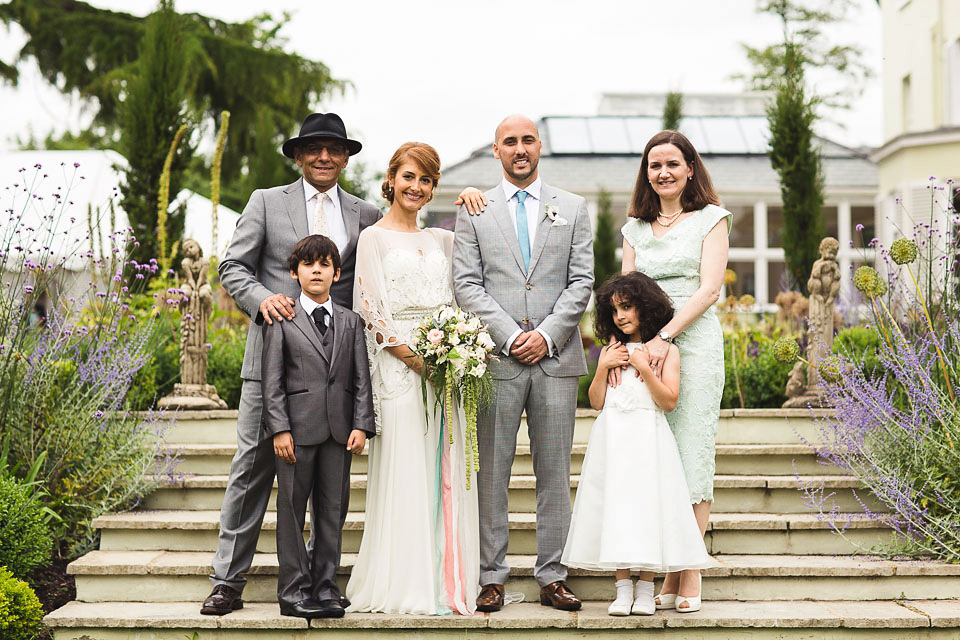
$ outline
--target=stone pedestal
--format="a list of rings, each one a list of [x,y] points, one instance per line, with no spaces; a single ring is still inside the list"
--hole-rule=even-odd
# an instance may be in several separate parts
[[[204,384],[188,384],[176,383],[171,394],[161,399],[158,403],[158,408],[189,409],[193,410],[210,409],[226,409],[227,405],[218,395],[214,385]]]

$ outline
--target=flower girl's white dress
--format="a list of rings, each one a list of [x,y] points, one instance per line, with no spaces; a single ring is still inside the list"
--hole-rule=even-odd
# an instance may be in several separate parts
[[[627,367],[620,386],[607,388],[604,407],[593,426],[583,464],[568,536],[561,561],[566,566],[592,570],[630,569],[663,572],[705,568],[712,565],[694,516],[676,443],[664,414],[653,401],[648,389],[633,367]],[[628,351],[640,346],[636,343],[628,343]]]

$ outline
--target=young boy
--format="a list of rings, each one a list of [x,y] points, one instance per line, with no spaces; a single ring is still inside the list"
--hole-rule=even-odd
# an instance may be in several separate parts
[[[362,321],[357,314],[332,302],[328,292],[340,274],[340,258],[336,245],[327,236],[310,235],[297,243],[287,261],[291,276],[299,282],[302,291],[294,306],[294,319],[263,326],[262,374],[263,422],[267,435],[272,437],[277,461],[278,498],[277,505],[278,598],[282,615],[307,618],[342,617],[344,613],[334,575],[339,562],[342,523],[341,508],[348,499],[351,455],[361,453],[367,437],[375,436],[373,407],[369,368]],[[303,535],[308,496],[312,503],[314,546],[309,557]]]

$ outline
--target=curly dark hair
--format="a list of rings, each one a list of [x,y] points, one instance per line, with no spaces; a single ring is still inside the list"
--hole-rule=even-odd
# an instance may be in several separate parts
[[[644,150],[627,216],[635,217],[648,222],[656,220],[660,207],[660,201],[648,178],[648,156],[651,149],[662,144],[672,144],[680,150],[687,165],[693,168],[693,176],[681,194],[681,203],[684,211],[696,211],[702,209],[708,204],[721,205],[720,201],[708,172],[694,146],[683,134],[672,130],[664,130],[653,136],[648,142]]]
[[[617,326],[614,321],[614,298],[629,301],[637,312],[638,324],[643,342],[650,341],[674,316],[674,307],[669,297],[652,278],[638,271],[613,275],[605,281],[597,292],[595,306],[595,334],[601,342],[608,342],[612,337],[621,342],[628,342],[629,338]]]

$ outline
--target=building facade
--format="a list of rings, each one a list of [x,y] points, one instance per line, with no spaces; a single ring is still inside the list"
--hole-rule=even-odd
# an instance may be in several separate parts
[[[765,110],[767,96],[760,94],[684,94],[684,116],[679,127],[699,151],[725,207],[734,213],[729,264],[739,278],[730,293],[754,295],[759,309],[770,309],[777,293],[787,288],[781,237],[782,215],[779,181],[766,154],[769,135]],[[598,116],[547,116],[538,122],[543,143],[540,172],[546,182],[586,197],[594,222],[601,190],[611,194],[613,213],[621,223],[625,221],[627,208],[637,177],[643,148],[650,137],[660,130],[664,94],[609,94],[602,96]],[[874,204],[877,193],[876,165],[862,152],[821,139],[826,197],[823,212],[827,234],[839,238],[841,249],[838,259],[844,270],[864,261],[863,236],[868,243],[878,227]],[[455,211],[449,204],[466,185],[485,189],[497,183],[502,175],[499,162],[492,155],[491,147],[483,147],[464,160],[446,168],[429,214],[431,224],[450,225]],[[862,234],[856,231],[857,225],[864,225]]]

